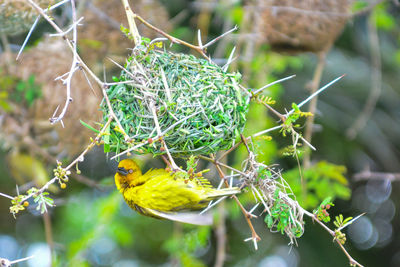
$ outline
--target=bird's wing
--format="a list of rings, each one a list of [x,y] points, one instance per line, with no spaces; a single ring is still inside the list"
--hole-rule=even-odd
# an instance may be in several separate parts
[[[140,208],[148,215],[155,217],[157,217],[174,221],[196,225],[212,225],[213,223],[213,218],[211,214],[201,214],[192,212],[172,213],[167,213],[148,208]]]

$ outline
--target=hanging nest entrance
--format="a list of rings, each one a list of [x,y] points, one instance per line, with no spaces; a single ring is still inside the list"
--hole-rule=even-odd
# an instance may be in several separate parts
[[[182,156],[196,154],[209,154],[232,147],[233,142],[241,133],[245,124],[249,101],[249,94],[240,87],[241,75],[237,73],[227,73],[220,67],[204,59],[199,59],[192,55],[178,54],[166,51],[158,51],[151,44],[148,48],[140,47],[135,48],[119,78],[115,78],[118,84],[110,87],[107,91],[111,106],[123,129],[131,137],[127,141],[114,120],[111,124],[109,134],[104,136],[106,151],[121,152],[145,141],[150,142],[141,148],[137,153],[150,153],[157,155],[165,153],[165,148],[156,139],[160,132],[170,153],[176,156]],[[107,121],[110,114],[107,104],[104,100],[101,106],[103,113],[103,122]]]

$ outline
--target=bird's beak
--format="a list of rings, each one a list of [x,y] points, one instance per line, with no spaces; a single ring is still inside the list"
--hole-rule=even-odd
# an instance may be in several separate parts
[[[117,172],[118,173],[125,176],[129,173],[128,172],[124,167],[118,167]]]

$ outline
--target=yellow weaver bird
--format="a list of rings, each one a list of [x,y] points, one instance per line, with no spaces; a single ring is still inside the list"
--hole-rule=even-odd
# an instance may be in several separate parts
[[[217,189],[213,188],[207,179],[202,177],[198,177],[191,179],[186,179],[176,174],[168,172],[163,169],[153,169],[143,174],[137,164],[132,159],[126,159],[119,162],[118,168],[115,177],[115,183],[117,188],[122,194],[126,202],[131,208],[144,215],[159,218],[164,218],[177,221],[194,224],[210,224],[210,222],[201,222],[201,215],[190,213],[176,213],[179,211],[189,211],[204,209],[210,201],[225,196],[235,195],[241,191],[236,187],[231,188]]]

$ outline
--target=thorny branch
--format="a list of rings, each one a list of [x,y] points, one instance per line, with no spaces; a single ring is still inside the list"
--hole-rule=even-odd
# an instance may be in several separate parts
[[[51,123],[61,122],[63,118],[67,111],[69,105],[73,98],[71,96],[71,82],[75,72],[81,69],[81,67],[95,80],[100,87],[103,87],[103,83],[90,69],[83,61],[80,57],[77,52],[77,29],[76,29],[78,25],[76,17],[75,3],[74,0],[70,0],[72,9],[72,14],[73,18],[72,25],[73,39],[71,40],[67,37],[65,32],[47,15],[45,11],[38,6],[34,1],[28,0],[29,4],[43,17],[45,18],[47,22],[51,25],[66,42],[68,46],[73,54],[73,58],[70,71],[67,74],[67,78],[63,82],[66,86],[67,93],[67,97],[65,102],[64,107],[61,112],[58,116],[54,115],[58,112],[57,108],[53,116],[50,120]],[[62,79],[61,76],[56,79]]]
[[[352,266],[356,266],[363,267],[363,265],[362,265],[352,258],[343,245],[339,240],[335,238],[335,232],[328,227],[316,217],[316,215],[309,212],[305,210],[303,210],[305,214],[311,218],[321,226],[333,237],[336,242],[340,247],[349,260],[350,265]]]
[[[226,224],[225,219],[226,221],[226,210],[223,202],[217,207],[218,208],[218,212],[219,216],[216,227],[215,231],[215,235],[217,240],[216,259],[215,262],[214,267],[223,267],[226,259],[226,240],[227,242]]]
[[[297,204],[295,204],[299,210],[299,214],[304,214],[311,218],[315,221],[322,227],[331,235],[342,250],[349,260],[350,265],[362,267],[362,265],[352,258],[345,248],[343,244],[336,238],[335,231],[332,230],[319,220],[315,214],[311,213],[306,210],[302,208]],[[248,175],[242,171],[238,170],[220,162],[219,162],[214,158],[212,158],[201,156],[202,159],[209,161],[215,164],[218,172],[223,180],[226,186],[229,186],[225,176],[221,168],[222,167],[226,168],[242,175]],[[241,210],[244,215],[252,233],[252,237],[245,241],[251,240],[253,241],[256,249],[257,249],[256,241],[260,240],[251,222],[251,216],[251,212],[246,211],[239,201],[235,195],[234,198],[241,209]],[[243,135],[240,142],[235,146],[232,148],[237,148],[239,144],[243,144],[249,152],[249,160],[251,157],[252,152],[247,143],[250,137],[245,138]],[[288,195],[282,194],[282,198],[286,199],[286,201],[297,203],[291,199]],[[259,200],[263,202],[263,198],[267,199],[267,196],[259,196]],[[220,158],[225,156],[234,150],[232,149],[229,152],[221,156]],[[263,203],[266,208],[268,208],[266,204]],[[255,188],[249,188],[253,190]],[[257,191],[258,195],[260,193]],[[269,212],[269,210],[266,211]]]
[[[43,17],[47,20],[47,22],[59,33],[53,36],[60,36],[65,40],[73,55],[71,67],[69,72],[55,79],[61,79],[66,86],[67,95],[64,107],[60,114],[56,116],[58,108],[55,110],[53,117],[49,119],[51,123],[55,123],[59,121],[62,123],[62,120],[67,111],[68,107],[72,100],[71,91],[71,83],[74,73],[78,70],[86,71],[96,82],[102,89],[103,95],[107,102],[108,97],[104,89],[106,86],[90,69],[79,56],[77,52],[77,27],[83,18],[77,20],[74,0],[70,0],[72,12],[72,26],[67,31],[63,31],[54,21],[54,20],[47,15],[45,10],[41,9],[34,1],[28,0],[29,4]],[[109,120],[92,143],[73,161],[63,170],[67,171],[78,162],[82,160],[84,155],[93,147],[95,143],[99,141],[106,128],[111,122],[113,118],[119,126],[120,124],[117,118],[110,107],[110,113],[114,115]],[[49,181],[41,188],[37,192],[30,194],[24,198],[21,202],[25,201],[34,195],[42,194],[49,186],[59,180],[59,178],[55,177]],[[71,30],[73,34],[73,38],[71,41],[66,35]],[[85,177],[73,174],[81,181],[86,181]],[[49,8],[49,10],[60,5],[59,3]],[[42,153],[47,159],[49,158],[46,153]],[[36,24],[33,24],[31,31],[32,31]],[[68,78],[63,79],[64,75]],[[120,131],[124,131],[122,127]],[[6,195],[2,194],[0,195],[4,196]]]
[[[0,266],[3,267],[10,267],[15,264],[19,262],[26,261],[36,256],[34,255],[27,257],[11,261],[5,258],[0,258]]]
[[[67,172],[74,166],[79,162],[83,161],[85,156],[96,144],[100,142],[100,138],[102,137],[113,118],[109,118],[107,122],[103,127],[96,137],[86,148],[81,154],[66,167],[63,169]],[[20,201],[22,202],[26,200],[27,200],[35,195],[38,195],[42,193],[48,189],[50,185],[54,183],[60,179],[59,177],[54,177],[49,181],[36,192],[34,193],[29,194]]]
[[[196,51],[202,55],[205,58],[211,62],[211,58],[206,55],[206,51],[207,47],[211,45],[221,38],[234,31],[237,30],[237,26],[225,33],[212,40],[203,46],[199,37],[199,45],[194,45],[187,42],[174,37],[154,26],[145,20],[140,16],[137,14],[133,14],[133,17],[137,19],[145,25],[151,29],[155,31],[169,39],[172,43],[180,44],[188,47]]]
[[[241,210],[248,224],[252,234],[252,236],[251,238],[246,240],[247,241],[252,240],[256,250],[257,248],[257,242],[261,240],[261,239],[256,232],[253,225],[251,221],[252,216],[253,217],[243,206],[237,197],[235,195],[231,197],[235,200],[235,201]],[[221,178],[222,179],[223,179],[226,186],[229,187],[229,185],[228,181],[224,179],[225,174],[223,172],[219,164],[221,164],[214,161],[214,163]]]

